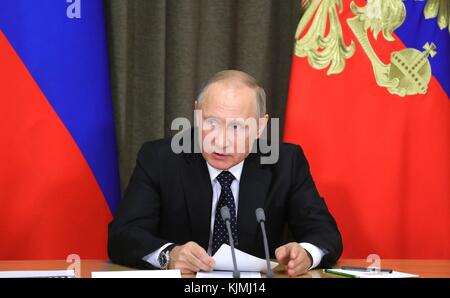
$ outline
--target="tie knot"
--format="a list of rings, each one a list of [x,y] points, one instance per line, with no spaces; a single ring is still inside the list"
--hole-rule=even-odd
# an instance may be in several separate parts
[[[229,171],[222,171],[217,177],[217,179],[222,187],[230,187],[232,183],[235,178]]]

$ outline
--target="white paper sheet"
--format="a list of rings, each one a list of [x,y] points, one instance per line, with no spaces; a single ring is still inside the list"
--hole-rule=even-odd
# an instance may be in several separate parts
[[[246,272],[262,272],[266,273],[267,269],[266,259],[261,259],[241,251],[235,248],[237,266],[239,271]],[[223,271],[233,271],[233,264],[231,250],[230,246],[224,243],[215,254],[213,258],[215,262],[214,270]],[[276,267],[279,264],[275,262],[271,262],[272,269]]]
[[[229,271],[213,271],[211,272],[199,272],[196,274],[196,278],[233,278],[233,272]],[[240,272],[240,278],[261,278],[261,274],[258,272]]]
[[[327,269],[327,273],[335,272],[338,276],[339,273],[350,275],[352,275],[348,277],[365,278],[409,278],[418,277],[418,275],[413,274],[394,271],[392,273],[384,272],[364,272],[351,270],[335,269]]]
[[[0,278],[74,278],[75,276],[74,270],[28,270],[24,271],[0,271]]]
[[[110,271],[96,272],[92,272],[92,278],[181,278],[181,274],[180,270],[132,270],[128,271]]]

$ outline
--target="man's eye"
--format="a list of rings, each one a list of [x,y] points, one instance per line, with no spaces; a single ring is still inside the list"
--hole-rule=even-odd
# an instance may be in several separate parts
[[[242,130],[243,129],[243,125],[239,124],[234,124],[231,126],[233,130],[238,131]]]
[[[218,125],[216,121],[212,120],[206,120],[205,123],[205,128],[210,129],[216,128]]]

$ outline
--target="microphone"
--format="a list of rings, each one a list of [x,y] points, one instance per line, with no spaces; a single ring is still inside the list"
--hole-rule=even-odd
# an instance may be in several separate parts
[[[263,238],[265,254],[267,266],[267,278],[272,278],[273,276],[272,268],[271,267],[269,254],[268,243],[267,237],[265,229],[265,223],[266,219],[264,209],[262,208],[258,208],[255,210],[256,218],[257,222],[261,225],[261,227]]]
[[[235,253],[234,242],[232,235],[231,226],[231,222],[230,224],[231,218],[229,207],[225,206],[220,209],[222,218],[225,222],[227,229],[229,237],[229,241],[231,248],[232,257],[234,270],[233,273],[233,277],[235,278],[239,278],[240,276],[240,272],[238,271]]]

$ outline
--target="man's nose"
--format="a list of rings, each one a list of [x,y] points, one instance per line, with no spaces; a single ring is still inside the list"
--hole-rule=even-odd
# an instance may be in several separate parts
[[[219,129],[216,135],[215,140],[215,144],[217,148],[222,150],[222,152],[225,152],[225,149],[229,146],[231,142],[230,141],[227,137],[227,134],[226,129]]]

